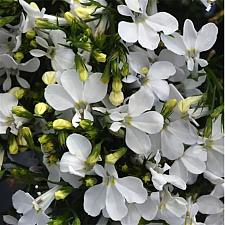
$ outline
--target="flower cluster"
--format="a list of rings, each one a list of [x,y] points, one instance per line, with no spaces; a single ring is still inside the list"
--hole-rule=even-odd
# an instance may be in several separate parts
[[[5,11],[0,13],[0,176],[2,180],[10,180],[21,187],[12,196],[13,207],[3,217],[5,224],[24,225],[102,225],[110,224],[133,225],[159,225],[163,224],[176,225],[221,225],[223,221],[223,141],[223,110],[220,81],[210,66],[211,50],[217,40],[218,28],[215,23],[210,22],[197,29],[190,19],[186,19],[182,25],[171,13],[158,10],[157,1],[151,0],[77,0],[45,1],[3,0],[2,6]],[[216,1],[202,1],[209,12]],[[8,8],[13,8],[15,14],[7,15]],[[184,26],[179,31],[179,24]]]

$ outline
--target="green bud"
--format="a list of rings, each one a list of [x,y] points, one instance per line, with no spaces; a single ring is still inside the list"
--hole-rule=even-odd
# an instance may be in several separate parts
[[[59,216],[53,219],[50,219],[52,220],[48,222],[48,225],[65,225],[66,218],[63,216]]]
[[[223,111],[224,109],[224,105],[223,104],[214,109],[213,113],[209,116],[211,116],[212,119],[213,117],[213,119],[218,117]]]
[[[30,42],[30,46],[33,48],[37,48],[38,46],[37,42],[35,41],[37,40],[31,40]]]
[[[124,147],[121,148],[116,151],[116,152],[109,154],[105,156],[105,162],[111,164],[115,164],[120,158],[126,154],[127,149]]]
[[[16,139],[14,135],[10,135],[9,140],[9,153],[14,155],[17,154],[19,149],[18,146]]]
[[[76,68],[79,73],[80,78],[83,82],[84,81],[88,79],[88,72],[84,62],[81,56],[77,55],[75,57],[75,62]]]
[[[110,71],[111,67],[110,69],[110,63],[106,63],[108,64],[106,65],[103,73],[101,77],[101,81],[105,84],[108,84],[110,80]]]
[[[96,164],[99,159],[101,148],[101,146],[102,142],[101,142],[96,145],[94,147],[91,153],[87,159],[86,162],[87,164],[92,166]]]
[[[58,139],[60,146],[64,146],[66,144],[66,140],[68,136],[68,133],[64,131],[60,131],[58,135]]]
[[[84,119],[82,120],[81,120],[79,124],[82,129],[87,129],[91,127],[93,122],[89,120],[85,119]]]
[[[15,60],[20,62],[24,57],[24,54],[21,52],[17,52],[14,54],[14,58]]]
[[[206,125],[203,133],[204,137],[209,138],[211,136],[212,132],[212,119],[209,117],[206,122]]]
[[[22,135],[25,139],[29,147],[32,148],[34,147],[34,143],[32,133],[29,127],[22,127],[20,130],[20,131]]]
[[[150,173],[146,173],[142,179],[144,182],[145,183],[147,183],[151,181],[151,178]]]
[[[45,144],[50,141],[52,140],[50,135],[44,134],[38,138],[38,140],[41,145]]]
[[[69,24],[71,25],[76,19],[71,12],[65,12],[64,15],[64,17],[68,23]]]
[[[33,118],[33,114],[26,109],[22,106],[14,106],[12,109],[12,113],[16,114],[18,117],[23,117],[29,119]]]
[[[63,119],[56,119],[53,123],[53,129],[58,130],[69,129],[73,129],[73,126],[71,122]]]
[[[41,29],[59,29],[59,27],[55,24],[50,22],[46,19],[36,18],[35,21],[36,28],[37,27]]]
[[[48,159],[48,164],[50,165],[54,165],[58,162],[58,158],[57,155],[53,154],[52,154],[48,156],[47,161]]]
[[[124,164],[122,167],[122,172],[127,173],[129,169],[127,164]]]
[[[87,188],[92,187],[97,183],[97,179],[92,177],[87,177],[89,178],[85,178],[84,182],[86,187],[89,187]]]
[[[177,104],[177,100],[175,99],[170,99],[164,103],[161,113],[164,117],[164,118],[168,118],[173,111],[173,110],[176,106]]]
[[[102,63],[106,62],[107,55],[99,51],[95,50],[96,51],[92,51],[94,52],[92,53],[94,58],[95,58],[97,62],[101,62]]]
[[[121,70],[121,75],[124,77],[129,75],[129,65],[126,61],[126,64],[125,62]]]
[[[56,191],[54,195],[55,195],[55,199],[57,200],[61,200],[65,199],[68,195],[72,193],[73,189],[72,187],[68,186],[67,187],[63,187],[61,188],[57,191]]]
[[[121,92],[122,88],[122,83],[120,79],[121,78],[116,77],[115,79],[114,77],[112,84],[112,88],[114,92]]]
[[[32,29],[30,29],[30,30],[26,32],[26,38],[28,39],[32,39],[36,36],[36,32]]]
[[[35,105],[34,112],[36,115],[42,115],[47,111],[49,107],[48,104],[40,102],[41,103],[38,103]]]
[[[86,131],[86,136],[87,134],[88,139],[92,140],[95,139],[96,135],[97,137],[98,131],[96,128],[92,127],[90,130]]]

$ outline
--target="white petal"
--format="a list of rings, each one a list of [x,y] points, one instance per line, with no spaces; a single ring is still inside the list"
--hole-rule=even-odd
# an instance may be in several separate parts
[[[193,71],[194,67],[194,62],[193,58],[189,58],[187,62],[187,67],[189,71]]]
[[[40,60],[36,58],[32,58],[34,59],[31,59],[25,63],[23,63],[19,64],[18,69],[22,71],[30,72],[34,72],[37,71],[40,65]]]
[[[195,45],[197,37],[197,33],[191,20],[187,19],[186,19],[184,24],[183,33],[183,39],[185,44],[188,50],[189,49],[195,49]]]
[[[144,112],[151,109],[153,105],[154,101],[154,97],[148,93],[143,89],[141,89],[138,91],[130,97],[128,107],[128,111],[129,113],[132,117],[141,115]]]
[[[206,51],[210,49],[214,44],[215,43],[217,38],[218,30],[217,26],[213,23],[209,23],[205,25],[204,25],[198,33],[195,48],[200,52]]]
[[[155,95],[160,99],[164,101],[168,99],[169,95],[169,90],[170,92],[169,86],[167,82],[168,81],[162,80],[158,79],[160,80],[150,80],[149,84],[148,85],[147,87],[146,85],[146,89],[148,88],[152,90]]]
[[[143,184],[141,180],[135,177],[128,176],[123,178],[118,178],[115,184],[115,185],[117,189],[122,195],[126,200],[129,203],[135,203],[133,202],[140,204],[144,202],[147,198],[147,192],[145,188],[144,189]]]
[[[161,135],[161,150],[163,154],[163,156],[171,160],[174,160],[182,156],[183,155],[184,147],[182,143],[169,131],[167,130],[162,130]]]
[[[100,165],[98,164],[96,164],[93,169],[97,175],[102,177],[102,178],[107,176],[105,169]]]
[[[150,221],[154,219],[157,213],[158,207],[157,202],[152,200],[149,196],[148,199],[142,204],[136,204],[136,206],[141,216],[146,220]]]
[[[49,46],[47,41],[43,38],[39,36],[36,36],[36,41],[41,47],[42,45],[42,47],[47,49]]]
[[[140,213],[138,212],[136,207],[135,204],[127,204],[128,212],[126,216],[121,220],[121,224],[124,225],[138,225],[139,221],[140,221],[141,217]]]
[[[103,184],[99,184],[90,188],[85,192],[84,197],[84,204],[83,202],[84,209],[88,214],[94,217],[95,217],[100,214],[100,211],[105,207],[106,195],[106,189]]]
[[[17,69],[18,65],[18,64],[10,55],[6,54],[2,54],[1,56],[0,54],[0,60],[1,64],[3,64],[5,68],[11,69],[9,68],[16,69]]]
[[[137,12],[141,12],[141,7],[139,1],[140,0],[125,0],[126,5],[133,11]]]
[[[167,180],[165,179],[163,174],[158,173],[154,170],[151,168],[150,169],[152,176],[152,181],[155,188],[160,191],[163,190],[163,186],[167,183]]]
[[[215,140],[219,139],[223,137],[223,133],[222,124],[221,115],[213,122],[212,131],[212,139]]]
[[[126,6],[124,5],[118,5],[117,8],[118,12],[122,15],[127,16],[129,16],[133,18],[134,16],[130,9]]]
[[[18,213],[22,213],[24,214],[31,210],[33,208],[33,204],[32,203],[34,199],[29,193],[24,193],[26,192],[20,190],[16,192],[12,197],[13,205],[16,210]]]
[[[136,153],[139,154],[145,154],[149,152],[150,152],[151,148],[151,142],[149,136],[143,132],[133,127],[127,127],[126,130],[126,135],[125,140],[128,147]]]
[[[115,122],[113,123],[112,123],[109,129],[113,131],[114,132],[120,131],[118,130],[122,127],[122,123],[120,122]]]
[[[169,172],[170,175],[174,175],[180,177],[183,181],[187,182],[188,180],[188,173],[187,169],[186,169],[181,161],[182,160],[175,160],[170,169]]]
[[[211,195],[204,195],[200,197],[199,197],[197,201],[197,203],[199,207],[199,211],[204,214],[216,214],[222,211],[223,209],[223,203],[217,198]]]
[[[116,189],[115,185],[111,185],[107,187],[106,198],[106,203],[105,201],[107,213],[109,214],[110,218],[117,221],[117,220],[121,220],[124,216],[125,217],[128,212],[128,210],[125,204],[125,200],[118,190]],[[96,207],[94,204],[93,207]]]
[[[58,44],[64,44],[65,46],[66,42],[66,36],[65,32],[64,32],[61,30],[51,30],[49,34],[51,39],[52,39],[52,41],[56,47]]]
[[[18,224],[19,225],[23,225],[27,224],[31,225],[35,225],[37,224],[37,220],[35,211],[34,209],[30,211],[25,214],[19,219]]]
[[[148,49],[153,50],[157,48],[160,40],[158,33],[155,31],[145,23],[138,23],[138,40],[141,46]],[[132,33],[131,35],[133,35]]]
[[[0,97],[0,112],[4,114],[4,116],[9,117],[12,113],[11,111],[13,106],[16,106],[18,104],[18,100],[12,95],[8,93],[7,93],[2,94],[1,92]]]
[[[184,215],[185,214],[187,209],[186,204],[187,204],[185,200],[183,198],[179,197],[175,197],[171,199],[171,200],[167,202],[166,207],[169,211],[177,217],[180,217]]]
[[[71,96],[73,100],[77,103],[81,100],[82,100],[83,93],[84,87],[83,82],[80,80],[79,75],[75,70],[68,70],[64,72],[63,72],[61,76],[61,79],[62,85],[70,96]]]
[[[166,175],[165,173],[164,178],[166,179],[167,183],[169,183],[183,190],[186,190],[186,185],[185,181],[178,176],[172,175]]]
[[[20,75],[17,75],[16,77],[16,78],[21,87],[26,88],[30,88],[30,84],[24,79],[18,76]]]
[[[85,161],[89,155],[91,151],[92,147],[92,146],[89,140],[85,137],[79,134],[74,134],[76,133],[69,135],[67,139],[66,140],[66,144],[71,154],[73,154],[77,157]]]
[[[15,217],[8,215],[4,215],[3,217],[3,221],[8,224],[11,225],[18,225],[18,221]]]
[[[150,68],[149,73],[148,75],[153,79],[166,79],[175,74],[176,70],[173,64],[169,62],[165,61],[158,61],[160,62],[155,62]]]
[[[175,17],[174,17],[168,13],[164,12],[159,12],[149,17],[149,18],[147,21],[148,25],[152,27],[151,28],[158,32],[163,31],[164,34],[168,35],[174,33],[177,29],[178,31],[178,22]]]
[[[173,36],[167,36],[162,34],[161,37],[161,38],[167,49],[179,55],[185,55],[186,48],[183,42],[181,35],[177,34],[179,33],[174,33],[176,34],[173,34]]]
[[[223,177],[224,175],[224,169],[223,171],[224,163],[223,155],[215,151],[211,150],[211,152],[209,149],[207,157],[207,170],[208,170],[214,174],[220,177]]]
[[[72,99],[61,85],[55,84],[54,84],[47,86],[45,89],[45,91],[44,95],[46,100],[50,106],[51,106],[56,110],[62,111],[67,109],[72,108],[74,107],[74,103],[73,99]]]
[[[84,86],[83,99],[89,103],[95,103],[101,101],[106,96],[107,90],[107,85],[102,82],[101,79],[101,74],[99,73],[93,73],[95,74],[91,74],[88,79],[85,83]]]
[[[138,34],[137,25],[135,23],[131,23],[122,21],[123,22],[119,22],[118,27],[118,32],[121,38],[125,41],[129,43],[134,43],[136,42],[138,38]]]
[[[80,176],[76,176],[68,173],[62,173],[61,171],[61,176],[64,181],[68,183],[73,187],[75,188],[79,188],[82,184],[81,178]]]
[[[139,116],[132,118],[131,125],[136,128],[137,128],[142,131],[150,134],[154,134],[159,132],[163,127],[164,121],[163,116],[157,112],[153,111],[149,111],[144,113]]]
[[[41,57],[46,55],[47,53],[45,51],[38,49],[32,49],[31,51],[30,49],[30,54],[35,57]]]
[[[198,64],[202,67],[206,67],[208,64],[208,62],[206,60],[202,59],[197,59]]]

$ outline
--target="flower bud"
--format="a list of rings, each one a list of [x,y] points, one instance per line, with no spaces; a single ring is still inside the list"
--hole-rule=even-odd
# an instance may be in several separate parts
[[[47,71],[49,72],[45,72],[42,77],[42,81],[47,85],[54,84],[56,83],[56,72],[54,71]]]
[[[36,32],[32,29],[31,29],[27,31],[26,34],[26,38],[28,39],[32,39],[36,36]]]
[[[24,98],[23,97],[25,93],[25,90],[23,88],[19,87],[15,87],[9,90],[10,95],[11,94],[17,98],[18,99]]]
[[[72,129],[73,127],[72,123],[69,121],[62,119],[56,119],[53,123],[53,129],[58,130],[68,129]]]
[[[223,104],[219,106],[215,109],[214,110],[212,114],[211,115],[210,114],[211,118],[213,118],[213,119],[218,117],[223,111],[224,109],[224,105]]]
[[[166,101],[163,106],[161,113],[164,117],[164,118],[168,118],[172,112],[174,108],[175,108],[177,104],[177,100],[175,99],[170,99]]]
[[[55,199],[58,200],[62,200],[66,198],[71,192],[72,194],[73,188],[69,186],[65,187],[63,187],[59,189],[59,190],[55,192]]]
[[[67,132],[64,131],[60,131],[58,135],[58,141],[60,145],[60,146],[64,146],[66,144],[66,140],[68,136]]]
[[[95,11],[96,7],[95,5],[89,5],[91,6],[83,7],[77,7],[75,10],[76,15],[80,18],[84,20],[85,19],[87,19],[91,18],[91,14]]]
[[[15,60],[20,62],[24,57],[24,54],[21,52],[17,52],[14,54],[14,58]]]
[[[36,28],[37,27],[41,29],[58,29],[59,27],[55,24],[50,22],[46,19],[36,18],[35,21]]]
[[[16,139],[14,135],[11,135],[9,138],[9,153],[14,155],[17,154],[19,149],[18,146]]]
[[[35,41],[37,40],[31,40],[30,42],[30,46],[33,48],[37,48],[38,46],[37,42]]]
[[[81,81],[86,81],[88,78],[88,70],[87,72],[86,68],[82,68],[80,69],[79,70],[79,76]]]
[[[30,148],[33,148],[34,144],[32,133],[29,127],[22,127],[20,131],[22,135],[25,139],[27,143]]]
[[[185,99],[178,102],[178,108],[180,111],[180,112],[184,114],[188,112],[189,109],[192,104],[197,104],[202,99],[202,95],[198,95],[200,96],[195,96],[189,97]]]
[[[124,96],[122,91],[118,92],[112,91],[111,92],[109,96],[109,99],[111,103],[115,106],[119,106],[123,101],[124,100]]]
[[[105,156],[105,162],[111,164],[115,164],[124,154],[125,156],[125,154],[127,150],[127,149],[123,147],[119,149],[115,152],[110,154],[109,154]]]
[[[96,145],[94,147],[91,153],[88,157],[86,161],[87,164],[92,166],[96,164],[99,159],[101,148],[101,142]]]
[[[41,103],[38,103],[35,105],[34,112],[36,115],[42,115],[48,110],[49,106],[45,103],[39,102]]]
[[[93,122],[89,120],[85,119],[83,120],[81,120],[79,124],[82,129],[88,129],[91,125],[92,127],[92,124]]]
[[[12,109],[12,113],[16,114],[18,117],[23,117],[29,119],[33,118],[33,114],[26,109],[22,106],[14,106]]]
[[[149,70],[150,69],[146,67],[142,67],[140,70],[140,73],[144,75],[147,75]]]
[[[75,18],[71,12],[65,12],[64,15],[64,17],[68,23],[69,24],[71,25],[76,19]]]
[[[113,91],[116,92],[121,92],[122,87],[122,83],[120,79],[118,78],[114,79],[113,78],[112,87]]]
[[[206,125],[203,132],[204,137],[209,138],[211,136],[212,132],[212,119],[209,117],[206,122]]]
[[[106,62],[107,55],[103,53],[96,50],[93,52],[93,57],[95,58],[97,62],[102,62],[102,63]]]
[[[85,186],[89,188],[89,187],[93,187],[97,182],[97,179],[93,177],[87,177],[87,179],[86,177],[84,181],[85,185]]]
[[[128,164],[124,164],[121,169],[122,169],[122,172],[127,173],[129,169],[127,165]]]
[[[48,158],[48,164],[51,165],[55,165],[58,161],[58,157],[54,154],[50,154],[52,155],[48,156],[47,160]]]
[[[110,80],[110,71],[111,67],[110,69],[110,63],[106,63],[108,64],[106,65],[103,73],[101,77],[101,81],[105,84],[108,84]]]
[[[129,75],[129,65],[126,61],[126,64],[125,62],[121,70],[121,75],[124,77]]]

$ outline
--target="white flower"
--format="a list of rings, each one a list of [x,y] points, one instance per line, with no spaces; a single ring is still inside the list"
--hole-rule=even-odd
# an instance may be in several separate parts
[[[196,174],[200,174],[206,171],[206,166],[205,161],[207,161],[207,153],[200,148],[194,146],[190,146],[179,159],[175,160],[170,169],[170,174],[172,174],[180,177],[186,182],[188,181],[188,177],[189,173]]]
[[[114,165],[106,165],[105,169],[99,165],[95,165],[94,169],[97,175],[102,176],[103,182],[90,188],[85,192],[84,197],[84,209],[88,214],[92,216],[96,216],[100,214],[101,210],[105,210],[109,217],[115,221],[120,220],[126,216],[128,212],[128,207],[127,209],[126,203],[136,203],[140,204],[144,203],[147,199],[147,192],[142,183],[141,180],[135,177],[128,176],[123,178],[119,178],[116,170],[115,169]]]
[[[11,112],[12,108],[18,104],[18,100],[12,95],[8,93],[1,93],[0,96],[0,134],[6,134],[7,129],[10,128],[10,132],[16,135],[17,135],[19,127],[25,122],[27,121],[27,119],[20,117],[18,117]]]
[[[86,163],[86,161],[91,152],[92,146],[89,140],[85,137],[79,134],[73,134],[69,135],[66,141],[66,144],[69,150],[69,152],[64,153],[61,159],[60,164],[60,170],[65,173],[65,172],[82,177],[86,176],[85,175],[90,169]]]
[[[142,47],[153,50],[157,48],[160,40],[158,32],[163,31],[164,34],[168,35],[174,33],[178,28],[178,23],[176,19],[171,15],[165,12],[160,12],[150,16],[147,15],[146,10],[147,5],[148,1],[144,0],[125,0],[127,6],[123,5],[119,5],[118,8],[119,13],[125,16],[128,16],[132,18],[133,22],[125,22],[123,21],[119,23],[118,28],[118,32],[123,40],[130,43],[134,43],[138,41]],[[134,15],[138,14],[138,16]]]
[[[213,46],[215,42],[217,37],[218,29],[215,24],[211,23],[209,23],[203,26],[199,32],[196,31],[193,24],[191,20],[187,19],[184,24],[183,32],[183,36],[179,35],[178,33],[174,33],[173,36],[166,36],[162,34],[161,36],[162,40],[167,48],[173,52],[179,55],[184,55],[186,58],[188,69],[188,70],[197,72],[198,70],[198,64],[202,67],[204,67],[208,65],[207,61],[203,59],[200,58],[200,53],[208,50]]]
[[[30,50],[30,54],[36,57],[40,57],[45,56],[52,60],[51,61],[52,68],[56,71],[62,71],[70,69],[73,69],[75,65],[74,63],[74,59],[75,55],[71,48],[64,47],[69,44],[66,41],[66,35],[63,31],[59,30],[51,30],[49,34],[50,38],[53,43],[54,46],[49,46],[47,41],[41,37],[37,36],[36,41],[39,45],[47,50],[46,52],[42,50],[36,49]]]
[[[16,76],[16,79],[21,86],[25,88],[29,88],[30,86],[30,84],[24,79],[19,76],[19,71],[23,71],[32,73],[33,72],[37,71],[40,65],[40,63],[39,59],[35,58],[31,59],[28,61],[24,63],[19,63],[14,60],[10,55],[6,54],[2,54],[1,56],[0,54],[0,76],[6,74],[6,78],[4,82],[3,83],[3,90],[6,91],[10,89],[11,87],[11,75]]]
[[[138,225],[139,221],[140,221],[141,217],[148,221],[150,221],[154,219],[156,215],[158,210],[158,206],[157,203],[152,196],[155,194],[153,193],[150,197],[149,195],[147,199],[143,204],[139,204],[133,203],[127,204],[128,211],[127,215],[123,218],[122,217],[121,224],[124,225]]]
[[[37,198],[35,200],[30,194],[20,190],[15,193],[12,198],[14,208],[16,209],[17,213],[23,214],[23,216],[19,219],[18,224],[19,225],[28,225],[26,224],[33,225],[45,225],[49,222],[49,218],[45,213],[45,212],[50,205],[54,199],[54,195],[56,191],[61,187],[59,186],[55,186],[55,187],[46,192]]]
[[[13,225],[18,225],[18,221],[15,217],[8,215],[3,215],[3,220],[6,224]]]
[[[85,82],[81,81],[78,74],[75,70],[70,70],[63,72],[60,78],[61,84],[53,84],[46,87],[45,92],[45,99],[55,110],[62,111],[73,108],[75,108],[76,112],[77,112],[74,117],[72,122],[76,128],[80,119],[80,116],[85,119],[93,120],[92,116],[88,110],[89,104],[98,102],[102,100],[105,96],[107,92],[107,86],[101,82],[101,73],[96,73],[90,74],[88,78]]]
[[[36,27],[35,22],[36,19],[46,19],[50,22],[57,23],[59,23],[59,25],[63,25],[66,24],[66,20],[64,18],[60,18],[58,17],[45,14],[46,9],[42,7],[41,11],[36,4],[37,3],[31,2],[29,5],[26,1],[22,0],[19,0],[20,5],[24,8],[23,9],[27,14],[25,21],[21,24],[23,33],[25,33],[31,29]]]
[[[162,129],[163,125],[163,116],[157,112],[153,111],[146,111],[151,109],[153,105],[153,96],[146,92],[142,89],[141,89],[130,97],[128,105],[125,105],[122,112],[115,111],[110,114],[110,117],[113,122],[110,128],[112,131],[116,132],[122,127],[126,127],[126,135],[125,139],[127,146],[137,154],[142,154],[147,155],[150,153],[151,145],[151,141],[149,137],[146,133],[150,134],[154,134],[158,132]]]
[[[223,202],[218,199],[217,197],[210,195],[203,195],[197,199],[197,203],[199,208],[199,212],[200,212],[203,214],[209,214],[206,219],[205,222],[206,225],[219,225],[223,224],[224,220],[224,206]]]

